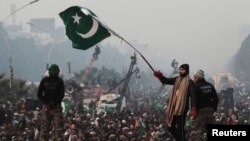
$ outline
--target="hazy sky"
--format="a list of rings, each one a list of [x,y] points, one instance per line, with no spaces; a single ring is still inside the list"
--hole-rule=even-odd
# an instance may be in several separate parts
[[[139,49],[152,64],[155,69],[161,69],[170,68],[169,62],[176,58],[181,63],[189,63],[192,72],[199,68],[210,74],[219,71],[225,71],[225,64],[235,53],[248,33],[250,22],[250,0],[41,0],[23,9],[16,14],[17,24],[22,23],[26,25],[30,18],[56,18],[56,26],[64,26],[58,14],[70,6],[77,5],[89,8],[95,13],[112,29],[129,41],[135,41],[140,44],[145,44],[149,45],[145,49],[140,47]],[[18,9],[32,0],[0,0],[0,19],[1,21],[10,14],[10,5],[15,4]],[[5,23],[11,23],[13,18],[9,18]]]

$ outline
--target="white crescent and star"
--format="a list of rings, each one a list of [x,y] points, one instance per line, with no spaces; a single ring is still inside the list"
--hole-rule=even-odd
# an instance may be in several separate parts
[[[77,35],[81,36],[80,37],[85,39],[91,37],[97,32],[99,25],[98,21],[96,21],[92,16],[91,18],[93,22],[91,29],[86,33],[84,34],[77,31],[76,30]],[[83,17],[79,17],[77,13],[76,14],[76,15],[71,17],[74,19],[73,23],[77,23],[79,26],[80,22],[80,19]]]

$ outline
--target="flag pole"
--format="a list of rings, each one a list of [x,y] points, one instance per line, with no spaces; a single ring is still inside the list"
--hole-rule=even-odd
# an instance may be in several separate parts
[[[153,67],[152,66],[142,54],[130,43],[118,34],[108,27],[101,22],[97,17],[93,16],[92,16],[95,20],[99,21],[100,25],[101,24],[111,32],[111,33],[119,38],[125,42],[137,52],[147,64],[153,72],[155,71]]]
[[[137,52],[148,65],[154,73],[154,71],[155,71],[153,67],[152,66],[142,54],[130,43],[124,39],[125,38],[119,37],[124,41]]]

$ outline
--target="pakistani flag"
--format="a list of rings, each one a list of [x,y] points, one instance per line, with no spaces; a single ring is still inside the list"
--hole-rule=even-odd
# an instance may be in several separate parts
[[[64,114],[68,113],[72,105],[72,102],[70,100],[66,99],[61,103],[63,109],[63,113],[66,113]]]
[[[111,35],[107,29],[100,23],[97,17],[93,12],[86,8],[78,7],[80,6],[72,6],[61,12],[59,15],[62,19],[66,28],[66,34],[71,41],[72,41],[73,47],[74,48],[79,49],[86,50],[103,40]]]

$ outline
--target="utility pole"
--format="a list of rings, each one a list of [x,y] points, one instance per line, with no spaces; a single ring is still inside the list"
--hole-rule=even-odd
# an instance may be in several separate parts
[[[9,59],[9,85],[11,91],[12,85],[14,74],[12,63],[12,50],[9,44],[9,42],[5,35],[5,34],[2,27],[0,27],[1,29],[0,28],[0,33],[3,38],[6,45],[8,49],[8,51],[9,57],[8,55]]]
[[[27,4],[26,4],[18,9],[12,12],[3,20],[2,20],[1,24],[2,24],[9,18],[22,9],[30,5],[39,1],[40,0],[35,0],[31,2],[30,2]]]
[[[12,64],[12,51],[7,38],[3,30],[3,25],[8,18],[9,18],[19,11],[28,6],[34,3],[39,1],[40,0],[35,0],[31,2],[30,2],[27,4],[26,4],[18,9],[12,12],[3,20],[2,21],[0,24],[1,26],[0,33],[2,36],[7,46],[9,55],[9,63],[10,75],[9,80],[10,92],[12,88],[12,84],[14,77],[14,72]]]
[[[137,62],[136,53],[133,54],[135,55],[130,57],[131,61],[130,68],[129,66],[128,72],[126,76],[126,77],[121,93],[121,98],[119,102],[118,103],[117,107],[121,109],[119,110],[122,111],[123,107],[123,100],[125,101],[126,96],[126,92],[129,82],[132,72],[133,74],[133,69]]]
[[[90,62],[87,66],[83,75],[81,82],[84,83],[86,80],[89,74],[92,70],[94,62],[98,60],[98,56],[100,53],[100,49],[98,45],[96,45],[96,48],[94,52],[92,57],[93,57]]]

